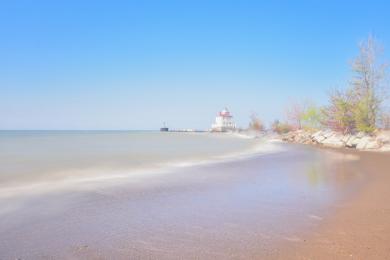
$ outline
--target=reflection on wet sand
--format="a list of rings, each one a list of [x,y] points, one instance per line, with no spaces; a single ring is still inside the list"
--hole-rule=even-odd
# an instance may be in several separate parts
[[[359,169],[357,162],[360,160],[360,156],[357,154],[352,154],[347,151],[335,151],[323,150],[322,159],[311,162],[308,163],[306,173],[307,179],[309,184],[313,186],[318,186],[327,185],[338,186],[342,187],[344,185],[348,186],[353,182],[363,177],[363,173]]]

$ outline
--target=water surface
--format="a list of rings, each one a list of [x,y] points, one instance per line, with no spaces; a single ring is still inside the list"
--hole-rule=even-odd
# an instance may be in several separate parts
[[[360,164],[358,156],[300,146],[282,146],[278,153],[256,155],[245,159],[181,168],[170,174],[160,175],[134,182],[128,181],[111,187],[97,186],[89,189],[65,190],[30,197],[22,203],[0,214],[0,258],[9,259],[21,258],[32,259],[52,258],[59,259],[219,259],[262,259],[282,255],[283,245],[287,243],[304,243],[304,233],[320,225],[339,204],[341,199],[358,188],[366,174]],[[3,210],[7,200],[0,200]]]
[[[165,133],[150,131],[0,131],[0,197],[2,190],[8,194],[15,188],[39,186],[41,190],[45,187],[69,182],[74,183],[78,181],[104,180],[117,177],[130,177],[138,173],[157,172],[173,166],[183,166],[221,159],[231,156],[253,152],[259,142],[253,139],[243,138],[227,134],[195,133]]]

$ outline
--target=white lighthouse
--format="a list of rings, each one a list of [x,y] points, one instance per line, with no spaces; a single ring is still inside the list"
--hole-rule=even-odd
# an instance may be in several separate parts
[[[213,131],[220,132],[232,131],[233,130],[237,127],[236,126],[233,120],[233,116],[230,113],[226,107],[225,109],[220,112],[219,113],[216,117],[215,122],[212,126],[211,130]]]

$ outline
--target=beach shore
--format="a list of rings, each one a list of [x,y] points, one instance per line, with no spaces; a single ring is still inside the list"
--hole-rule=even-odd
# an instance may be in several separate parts
[[[91,187],[87,189],[56,192],[40,196],[31,197],[15,205],[0,215],[0,259],[204,259],[346,259],[385,259],[390,257],[390,188],[390,156],[385,153],[367,153],[348,150],[331,150],[291,144],[281,144],[282,150],[271,154],[263,154],[235,161],[186,168],[173,173],[156,176],[143,180],[130,180],[113,187]]]
[[[288,250],[284,253],[285,258],[300,259],[390,259],[390,167],[390,153],[352,152],[360,157],[359,164],[367,178],[361,189],[352,196],[345,198],[342,202],[332,206],[333,214],[316,230],[307,234],[307,236],[295,245],[290,245]]]

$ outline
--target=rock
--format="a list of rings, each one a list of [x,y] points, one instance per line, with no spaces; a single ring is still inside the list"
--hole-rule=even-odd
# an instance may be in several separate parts
[[[323,131],[319,131],[317,132],[312,135],[311,136],[312,140],[317,143],[321,143],[322,141],[326,139],[323,135]]]
[[[353,136],[349,135],[344,135],[341,140],[344,144],[348,143],[349,139]]]
[[[318,131],[311,135],[312,138],[314,139],[318,138],[318,137],[323,135],[322,131]]]
[[[390,134],[388,133],[382,132],[384,133],[379,133],[377,137],[376,138],[377,142],[382,145],[389,144],[390,144]]]
[[[300,143],[305,144],[315,144],[315,142],[312,137],[313,135],[309,132],[302,130],[298,130],[296,131],[287,133],[282,136],[282,140],[288,142]]]
[[[302,130],[297,130],[282,135],[282,140],[288,142],[298,143],[305,144],[321,144],[325,146],[337,148],[347,147],[351,148],[355,148],[361,150],[365,150],[390,151],[390,131],[386,132],[386,131],[377,132],[375,137],[369,135],[363,132],[359,132],[358,134],[354,135],[343,135],[337,132],[329,130],[322,131],[318,131],[314,133],[308,131]]]
[[[356,148],[356,147],[360,142],[361,140],[362,139],[356,136],[352,137],[354,138],[351,138],[349,143],[351,144],[351,147]]]
[[[368,136],[364,136],[363,139],[362,137],[358,143],[357,142],[356,149],[361,150],[366,149],[367,145],[372,142],[375,141],[372,137]]]
[[[330,135],[332,136],[328,138],[323,141],[322,142],[323,145],[331,147],[343,147],[344,145],[344,144],[342,140],[342,136],[337,135],[333,133],[333,135]]]
[[[379,149],[380,147],[380,146],[376,140],[374,140],[372,141],[367,143],[366,147],[364,148],[367,149]]]
[[[347,147],[352,148],[356,147],[356,146],[358,142],[355,142],[359,140],[357,137],[352,135],[345,144],[346,146]]]
[[[326,138],[325,137],[321,135],[322,136],[319,136],[314,140],[318,143],[322,143]]]
[[[328,130],[324,132],[323,135],[325,138],[329,138],[335,135],[336,134],[332,131]]]
[[[386,152],[390,152],[390,144],[387,144],[383,146],[380,148],[380,151]]]
[[[363,132],[359,132],[356,136],[359,138],[364,138],[362,137],[368,136]]]

